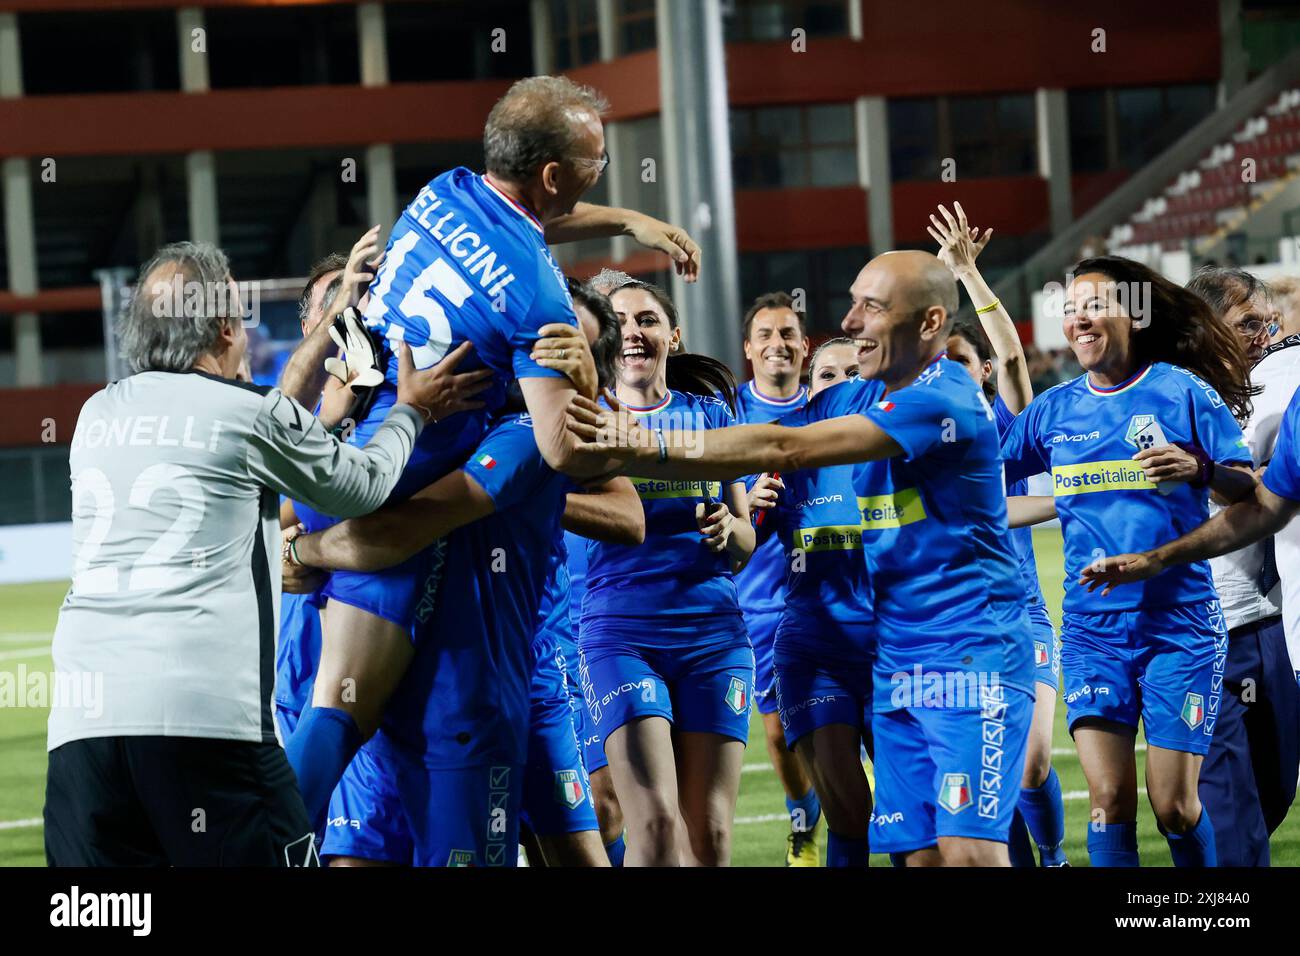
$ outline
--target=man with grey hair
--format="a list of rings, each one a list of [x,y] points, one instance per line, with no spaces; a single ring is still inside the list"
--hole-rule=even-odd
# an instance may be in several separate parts
[[[1211,744],[1200,771],[1198,792],[1213,824],[1219,866],[1267,866],[1270,861],[1269,837],[1283,821],[1296,795],[1296,772],[1300,762],[1300,692],[1294,678],[1294,660],[1288,652],[1286,616],[1298,619],[1296,567],[1300,564],[1300,527],[1293,522],[1272,537],[1209,560],[1228,635],[1223,694]],[[1268,323],[1273,307],[1270,287],[1245,269],[1204,266],[1195,272],[1186,287],[1206,301],[1219,319],[1236,332],[1251,363],[1251,384],[1259,389],[1241,432],[1257,470],[1272,460],[1283,414],[1300,384],[1300,338],[1269,344]],[[1211,499],[1211,518],[1224,508]]]
[[[363,449],[338,442],[296,401],[278,391],[235,381],[248,345],[239,297],[223,252],[203,242],[164,246],[142,269],[133,300],[118,324],[121,349],[133,374],[96,392],[81,409],[71,446],[74,571],[52,642],[56,679],[80,687],[88,675],[101,691],[94,709],[58,700],[49,717],[45,840],[50,865],[301,865],[316,859],[310,827],[274,726],[270,708],[280,586],[278,491],[336,514],[361,515],[377,507],[391,492],[424,425],[428,373],[416,373],[407,352],[401,351],[396,404]]]
[[[436,177],[419,192],[394,225],[365,310],[365,324],[388,344],[379,359],[386,375],[354,430],[355,441],[367,438],[393,400],[396,347],[409,346],[417,368],[439,367],[465,348],[464,370],[490,370],[490,387],[480,395],[483,407],[443,418],[423,436],[395,493],[400,500],[433,483],[467,460],[516,381],[529,411],[538,448],[549,467],[581,477],[600,474],[588,457],[579,458],[563,417],[574,383],[531,357],[534,344],[551,324],[577,325],[566,281],[546,244],[624,234],[671,256],[679,272],[689,281],[698,273],[699,249],[684,231],[639,213],[581,203],[608,164],[601,116],[607,106],[598,92],[565,78],[541,76],[517,81],[493,107],[484,126],[485,174],[458,167]],[[412,629],[430,614],[440,572],[430,573],[423,553],[381,573],[336,571],[325,584],[321,662],[309,707],[286,746],[312,820],[323,821],[332,790],[363,741],[376,731],[397,662],[410,657]],[[285,371],[318,368],[317,349],[326,342],[306,341]],[[339,516],[296,509],[307,531],[324,530]],[[590,361],[588,345],[581,338],[575,346]]]
[[[603,268],[589,280],[588,285],[596,291],[607,297],[620,288],[634,281],[633,277],[627,273],[619,270],[608,268]]]

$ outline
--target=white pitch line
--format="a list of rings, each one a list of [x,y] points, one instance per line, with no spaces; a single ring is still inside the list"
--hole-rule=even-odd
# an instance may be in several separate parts
[[[16,829],[43,826],[43,818],[29,818],[25,819],[12,821],[0,821],[0,830]]]
[[[42,645],[42,646],[23,648],[5,651],[0,651],[0,660],[21,659],[50,655],[50,649],[49,645]]]
[[[739,817],[734,820],[735,825],[740,826],[785,821],[789,820],[789,813],[773,813]],[[22,820],[6,821],[0,821],[0,831],[43,826],[43,818],[30,818]],[[1087,799],[1089,793],[1085,790],[1063,792],[1062,796],[1063,800],[1072,801]],[[1140,788],[1140,795],[1145,795],[1145,788]]]
[[[48,645],[52,640],[53,635],[49,632],[4,632],[0,634],[0,643],[25,643],[39,641],[43,641]]]

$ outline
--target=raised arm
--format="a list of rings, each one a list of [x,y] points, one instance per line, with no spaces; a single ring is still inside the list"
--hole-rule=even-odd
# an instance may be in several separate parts
[[[562,523],[565,530],[593,540],[639,546],[645,539],[645,518],[643,506],[633,484],[626,477],[617,477],[587,492],[573,492],[568,494]]]
[[[983,278],[975,264],[976,259],[991,237],[992,229],[986,230],[981,239],[978,228],[969,226],[960,203],[954,203],[955,217],[942,204],[938,207],[944,221],[931,214],[928,232],[940,244],[939,257],[962,284],[970,298],[981,326],[991,345],[996,359],[998,394],[1014,414],[1019,414],[1032,400],[1032,390],[1024,351],[1014,324],[1009,314]]]

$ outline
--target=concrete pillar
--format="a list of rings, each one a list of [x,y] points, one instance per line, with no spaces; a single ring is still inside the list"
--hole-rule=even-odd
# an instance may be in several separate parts
[[[533,70],[535,75],[549,75],[553,73],[555,61],[553,33],[548,0],[530,0],[530,19],[533,61]]]
[[[393,148],[391,144],[382,143],[367,145],[365,154],[368,213],[367,225],[380,224],[387,230],[395,223],[399,213]],[[376,2],[365,2],[357,7],[359,52],[362,85],[371,87],[388,85],[389,81],[383,6]]]
[[[701,245],[704,268],[697,283],[689,285],[673,274],[672,292],[686,326],[688,348],[714,356],[734,368],[742,368],[738,263],[721,12],[720,0],[683,3],[672,0],[656,0],[656,20],[664,158],[661,181],[666,188],[669,218],[687,229]]]
[[[614,60],[618,56],[617,13],[615,0],[597,0],[599,53],[602,63]],[[622,164],[639,163],[640,159],[629,155],[624,146],[630,147],[630,137],[624,136],[620,123],[610,123],[605,126],[606,149],[613,162]],[[624,177],[615,174],[614,168],[608,168],[604,174],[608,191],[607,204],[613,207],[624,207],[630,203],[623,189]],[[634,245],[628,237],[619,236],[612,239],[609,252],[613,261],[621,261],[631,253]]]
[[[9,157],[0,162],[0,176],[3,180],[4,225],[10,290],[16,294],[29,295],[37,291],[36,243],[32,199],[32,161],[26,157]],[[39,316],[34,311],[16,314],[14,328],[16,372],[16,384],[20,386],[39,386],[43,380],[43,360]],[[18,98],[23,95],[19,37],[17,17],[15,13],[0,13],[0,98]]]
[[[1040,88],[1035,94],[1038,166],[1040,176],[1047,180],[1048,190],[1051,234],[1056,235],[1068,228],[1073,219],[1067,94],[1065,90]]]
[[[1221,76],[1218,91],[1218,104],[1220,108],[1246,85],[1248,70],[1248,55],[1243,43],[1241,20],[1241,0],[1219,0],[1219,21],[1221,41]]]
[[[855,103],[855,127],[859,185],[868,192],[868,212],[869,244],[872,255],[878,255],[892,249],[894,242],[887,102],[882,96],[858,97]]]
[[[215,155],[210,149],[187,153],[185,160],[190,238],[195,241],[204,241],[219,245],[220,238]],[[207,39],[203,10],[196,6],[177,9],[178,52],[182,92],[190,93],[206,93],[210,88]]]

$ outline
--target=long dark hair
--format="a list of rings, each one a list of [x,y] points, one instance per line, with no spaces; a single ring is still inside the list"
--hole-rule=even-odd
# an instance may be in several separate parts
[[[596,318],[599,328],[599,333],[591,348],[601,388],[613,387],[615,379],[615,358],[621,348],[621,331],[618,318],[609,299],[588,284],[572,277],[566,277],[568,290],[575,303],[583,305]]]
[[[666,361],[667,386],[671,389],[721,399],[735,412],[737,408],[737,380],[729,367],[722,362],[706,355],[682,351],[668,354]],[[678,329],[679,322],[676,308],[666,291],[658,285],[640,280],[634,280],[611,291],[611,295],[623,289],[640,289],[652,296],[668,318],[670,329]]]
[[[1198,375],[1215,389],[1240,423],[1246,421],[1252,413],[1251,396],[1259,391],[1250,385],[1250,366],[1239,336],[1224,323],[1201,297],[1181,287],[1139,262],[1119,256],[1101,256],[1082,259],[1071,270],[1071,278],[1090,273],[1100,273],[1114,282],[1128,284],[1131,289],[1140,282],[1151,289],[1145,315],[1131,317],[1148,321],[1132,331],[1131,347],[1138,366],[1159,361],[1180,366]]]
[[[953,322],[948,337],[960,337],[970,344],[981,364],[992,361],[994,354],[991,344],[981,326],[964,319]],[[992,375],[982,383],[982,388],[987,399],[992,402],[997,392]]]

